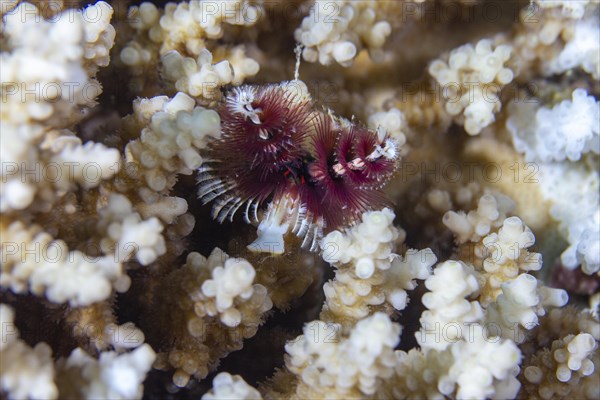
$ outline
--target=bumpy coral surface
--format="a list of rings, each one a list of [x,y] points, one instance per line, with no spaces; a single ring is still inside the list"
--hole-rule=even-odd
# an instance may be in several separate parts
[[[594,0],[113,0],[0,0],[0,399],[511,399],[600,398],[600,327],[600,5]]]

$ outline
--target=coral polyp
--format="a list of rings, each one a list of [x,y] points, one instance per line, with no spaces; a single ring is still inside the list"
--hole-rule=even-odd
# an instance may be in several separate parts
[[[311,100],[304,90],[294,90],[304,86],[299,80],[276,85],[254,86],[245,85],[231,90],[218,110],[222,121],[222,136],[209,145],[210,157],[199,170],[199,196],[204,204],[215,200],[211,216],[221,222],[228,218],[232,220],[236,212],[245,204],[245,220],[258,220],[258,207],[270,200],[271,204],[259,229],[259,240],[250,246],[252,250],[273,252],[272,246],[263,247],[265,234],[272,241],[275,233],[277,247],[283,250],[283,235],[290,229],[304,240],[303,245],[315,250],[324,229],[353,223],[364,212],[373,208],[380,208],[389,203],[381,190],[394,171],[398,152],[396,143],[382,131],[375,132],[346,120],[315,110]]]

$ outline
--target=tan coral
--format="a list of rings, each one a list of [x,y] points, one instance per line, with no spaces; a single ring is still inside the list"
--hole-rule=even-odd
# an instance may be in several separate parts
[[[576,67],[580,67],[596,79],[600,76],[600,66],[596,55],[600,50],[594,42],[584,43],[584,39],[590,35],[595,35],[598,30],[596,18],[592,15],[597,12],[597,3],[584,1],[568,2],[539,0],[522,10],[519,16],[520,23],[516,25],[513,35],[515,54],[514,60],[516,68],[517,79],[524,82],[529,81],[533,75],[540,74],[546,76],[557,73],[562,73]]]
[[[535,243],[535,237],[526,225],[517,217],[509,217],[504,220],[497,233],[493,233],[483,238],[482,243],[486,256],[481,264],[482,272],[485,277],[485,284],[480,295],[480,300],[483,305],[487,305],[499,295],[501,285],[514,279],[519,274],[530,271],[537,271],[542,267],[541,254],[526,250]]]
[[[350,66],[361,48],[367,48],[372,56],[377,59],[383,58],[381,48],[385,42],[386,37],[390,35],[392,26],[385,18],[386,7],[394,3],[382,2],[375,6],[367,1],[341,1],[329,2],[317,0],[311,9],[311,14],[304,19],[301,25],[295,32],[295,39],[304,46],[302,54],[305,60],[312,62],[319,61],[322,65],[327,65],[334,61],[344,66]]]
[[[41,342],[32,348],[23,340],[19,338],[19,332],[14,323],[14,310],[8,305],[0,304],[0,323],[2,327],[2,332],[0,346],[0,388],[12,398],[43,398],[54,399],[58,398],[58,389],[54,381],[55,375],[55,370],[52,358],[52,350],[47,343]]]
[[[157,300],[161,307],[166,324],[175,327],[174,343],[159,355],[157,367],[161,369],[176,368],[173,378],[174,385],[185,387],[192,375],[202,380],[217,363],[219,359],[232,351],[241,349],[244,339],[252,337],[264,320],[265,314],[273,306],[265,287],[259,284],[253,284],[255,272],[252,266],[245,260],[231,258],[219,249],[215,249],[207,259],[197,253],[189,253],[186,264],[168,276]],[[175,298],[168,298],[167,293],[175,293]],[[177,308],[177,313],[172,313],[170,306]],[[227,277],[236,277],[237,281],[227,280]]]
[[[568,335],[563,338],[553,341],[551,347],[542,349],[525,360],[520,378],[523,385],[519,398],[548,399],[559,397],[584,398],[597,398],[600,394],[600,387],[594,374],[600,366],[600,353],[596,352],[597,342],[590,334],[583,333],[576,335]]]
[[[118,170],[118,152],[99,143],[88,142],[84,144],[69,128],[81,120],[83,115],[81,111],[92,107],[102,90],[95,76],[99,66],[105,66],[108,62],[108,53],[114,42],[114,28],[109,23],[113,10],[106,2],[100,2],[82,11],[70,12],[66,10],[51,20],[41,18],[39,9],[29,3],[22,3],[12,12],[3,16],[3,36],[6,40],[6,50],[2,52],[3,107],[0,112],[2,116],[3,145],[2,150],[4,165],[11,167],[2,168],[0,188],[1,203],[0,208],[2,212],[27,209],[38,197],[44,199],[35,208],[49,209],[58,198],[77,184],[88,187],[95,187],[102,181],[113,176]],[[100,13],[103,18],[96,23],[87,20],[86,15],[93,12]],[[23,62],[30,66],[38,63],[45,68],[25,68]]]
[[[119,350],[138,347],[144,343],[145,339],[144,334],[130,322],[120,325],[117,324],[117,319],[113,311],[113,301],[107,301],[96,303],[90,306],[67,310],[64,320],[69,328],[69,332],[78,342],[80,348],[85,348],[87,352],[93,354],[99,351],[104,351],[112,347]]]
[[[255,75],[260,67],[252,58],[245,55],[244,45],[240,45],[231,50],[225,50],[226,56],[220,55],[220,61],[230,58],[231,69],[222,66],[217,69],[219,76],[215,81],[215,73],[209,75],[201,56],[204,52],[210,54],[212,50],[223,52],[215,42],[224,36],[229,27],[252,27],[266,14],[260,2],[248,0],[238,0],[231,2],[208,2],[196,0],[186,2],[166,3],[164,10],[160,10],[149,1],[130,8],[131,19],[130,25],[135,31],[133,38],[122,46],[120,53],[121,62],[129,68],[135,78],[131,85],[134,92],[139,93],[150,91],[153,96],[160,90],[153,81],[158,80],[159,65],[164,69],[162,76],[173,83],[177,90],[186,92],[205,101],[219,98],[219,87],[232,81],[239,85],[247,77]],[[175,53],[184,61],[173,70]],[[226,75],[234,75],[229,79],[224,79]]]
[[[70,251],[65,242],[54,238],[37,225],[25,226],[20,220],[8,225],[5,217],[0,224],[0,230],[3,242],[2,256],[6,258],[2,265],[1,285],[17,293],[25,293],[29,291],[39,296],[45,296],[51,301],[58,303],[69,302],[72,306],[87,305],[107,299],[114,289],[127,290],[129,286],[129,278],[124,274],[122,264],[113,260],[113,256],[90,257],[78,250]],[[35,249],[27,256],[26,249]]]
[[[311,398],[330,398],[343,399],[368,397],[374,395],[382,380],[391,377],[394,360],[393,348],[397,344],[400,331],[399,325],[394,323],[383,313],[377,313],[357,323],[348,336],[341,334],[341,326],[337,324],[328,324],[322,321],[315,321],[305,325],[304,334],[286,345],[286,367],[298,377],[299,383],[292,398],[298,399]]]
[[[437,259],[430,248],[418,251],[413,249],[407,251],[404,257],[394,253],[397,244],[403,241],[404,231],[393,226],[394,213],[388,209],[363,213],[361,223],[343,233],[339,231],[333,231],[322,239],[323,258],[337,267],[335,278],[324,285],[325,301],[321,315],[323,321],[340,323],[345,328],[350,327],[358,321],[377,311],[382,311],[390,315],[396,310],[403,310],[409,301],[407,291],[415,289],[417,279],[425,279],[430,273],[430,269]]]
[[[534,13],[526,1],[498,3],[504,16],[493,24],[482,14],[495,4],[474,0],[330,2],[340,8],[334,23],[310,23],[312,0],[272,1],[255,0],[170,2],[162,10],[148,1],[127,9],[129,2],[97,3],[80,12],[80,1],[34,1],[10,12],[18,1],[1,0],[2,126],[1,216],[2,298],[18,309],[16,321],[7,307],[0,306],[1,325],[21,328],[22,336],[3,329],[0,388],[9,398],[134,398],[163,396],[166,389],[151,376],[144,393],[143,383],[151,367],[172,371],[176,387],[207,376],[231,352],[231,362],[257,354],[244,340],[265,329],[256,342],[270,342],[268,350],[281,357],[283,340],[298,334],[279,322],[314,321],[322,307],[321,321],[305,325],[305,333],[287,345],[286,368],[260,386],[261,395],[239,376],[220,373],[205,397],[290,398],[516,398],[516,376],[521,367],[522,397],[599,397],[592,380],[599,367],[597,310],[549,309],[566,301],[562,291],[545,288],[541,280],[551,274],[555,230],[564,228],[551,219],[537,179],[544,175],[518,155],[504,126],[513,112],[499,105],[538,86],[536,97],[551,102],[561,101],[579,87],[597,93],[597,43],[592,39],[597,31],[597,5],[590,1],[533,0]],[[208,143],[218,135],[219,125],[212,111],[229,85],[273,82],[292,78],[294,72],[293,31],[308,39],[325,39],[304,49],[306,57],[332,63],[300,63],[300,75],[317,102],[355,121],[381,127],[401,142],[401,168],[389,187],[403,231],[395,227],[388,211],[339,232],[326,232],[340,251],[339,258],[322,249],[333,270],[317,254],[301,252],[297,238],[286,236],[283,255],[259,254],[246,250],[248,227],[236,220],[218,226],[208,221],[208,209],[195,202],[194,175],[199,162],[209,157]],[[424,321],[469,325],[444,349],[414,349],[413,336],[401,340],[395,318],[410,326],[425,306]],[[467,86],[471,77],[498,96],[488,104],[481,104],[481,95],[458,112],[435,86],[445,75]],[[11,83],[52,87],[73,82],[87,90],[34,102],[32,91],[24,101]],[[564,203],[592,192],[580,175],[556,175],[556,186],[544,188],[564,195]],[[245,260],[224,257],[212,265],[195,251],[219,245]],[[494,323],[504,328],[500,338],[485,336],[476,322]],[[238,363],[247,382],[255,382],[262,369]],[[272,306],[277,308],[276,331],[261,327]],[[462,175],[454,180],[443,174],[447,165],[458,166]],[[597,162],[585,155],[577,164],[597,172]],[[515,324],[529,328],[519,337],[504,334]],[[429,278],[425,296],[415,290],[416,280]],[[433,69],[434,80],[425,69],[442,59],[448,68]],[[58,165],[62,178],[38,177]],[[412,247],[434,249],[405,252],[404,233]],[[498,195],[499,190],[515,200],[514,209]],[[62,252],[63,258],[44,259],[51,250]],[[445,21],[446,12],[459,12],[457,20]],[[468,53],[474,57],[460,68],[460,57]],[[548,260],[540,273],[539,251]],[[479,137],[460,135],[463,126]],[[114,40],[118,42],[111,61],[108,54]],[[430,274],[435,257],[444,261]],[[138,328],[125,320],[135,314]],[[587,235],[582,248],[596,243]],[[512,21],[522,5],[521,20]],[[580,219],[568,228],[581,229]]]
[[[495,138],[479,137],[467,143],[465,147],[465,157],[467,161],[477,163],[483,166],[484,170],[482,174],[477,175],[482,184],[492,187],[510,197],[515,203],[514,214],[519,215],[532,229],[537,230],[546,227],[549,221],[548,205],[531,208],[530,204],[548,204],[543,197],[539,186],[540,176],[539,166],[534,163],[525,162],[522,158],[510,144],[504,143]]]
[[[503,87],[512,81],[514,74],[512,70],[505,65],[510,58],[511,50],[511,45],[495,45],[492,39],[482,39],[474,45],[468,44],[459,47],[453,50],[446,56],[431,63],[428,70],[430,74],[441,87],[440,90],[445,102],[445,108],[447,112],[455,117],[455,121],[464,126],[467,133],[471,135],[477,135],[486,127],[495,121],[494,114],[501,109],[500,93]]]
[[[206,146],[210,138],[220,135],[220,118],[215,111],[196,107],[193,99],[183,93],[179,93],[171,99],[162,96],[149,99],[150,103],[140,102],[136,110],[146,122],[147,126],[140,132],[140,139],[129,143],[125,149],[127,162],[131,162],[138,166],[140,175],[144,178],[146,185],[155,191],[160,192],[170,189],[174,185],[177,174],[190,174],[201,165],[202,159],[198,151]]]

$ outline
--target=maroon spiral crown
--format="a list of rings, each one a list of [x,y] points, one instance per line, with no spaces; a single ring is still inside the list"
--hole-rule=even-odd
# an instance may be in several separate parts
[[[312,249],[325,229],[334,229],[344,224],[354,223],[363,212],[390,204],[382,189],[395,170],[397,163],[397,146],[393,140],[380,132],[374,132],[364,127],[316,110],[306,95],[292,89],[297,87],[288,82],[280,85],[244,86],[234,88],[218,109],[222,125],[222,136],[209,145],[210,157],[199,170],[199,196],[204,204],[214,200],[212,216],[221,222],[228,218],[232,220],[237,211],[245,205],[245,221],[258,220],[257,210],[266,202],[272,201],[268,214],[273,214],[276,207],[288,207],[277,212],[278,223],[288,222],[298,236],[305,236],[305,243],[312,242]]]

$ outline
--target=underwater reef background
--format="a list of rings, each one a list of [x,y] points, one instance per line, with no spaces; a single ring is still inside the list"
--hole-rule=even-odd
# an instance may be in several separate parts
[[[600,3],[594,0],[216,0],[166,1],[0,0],[0,330],[0,398],[17,399],[211,399],[600,398],[600,320]]]

